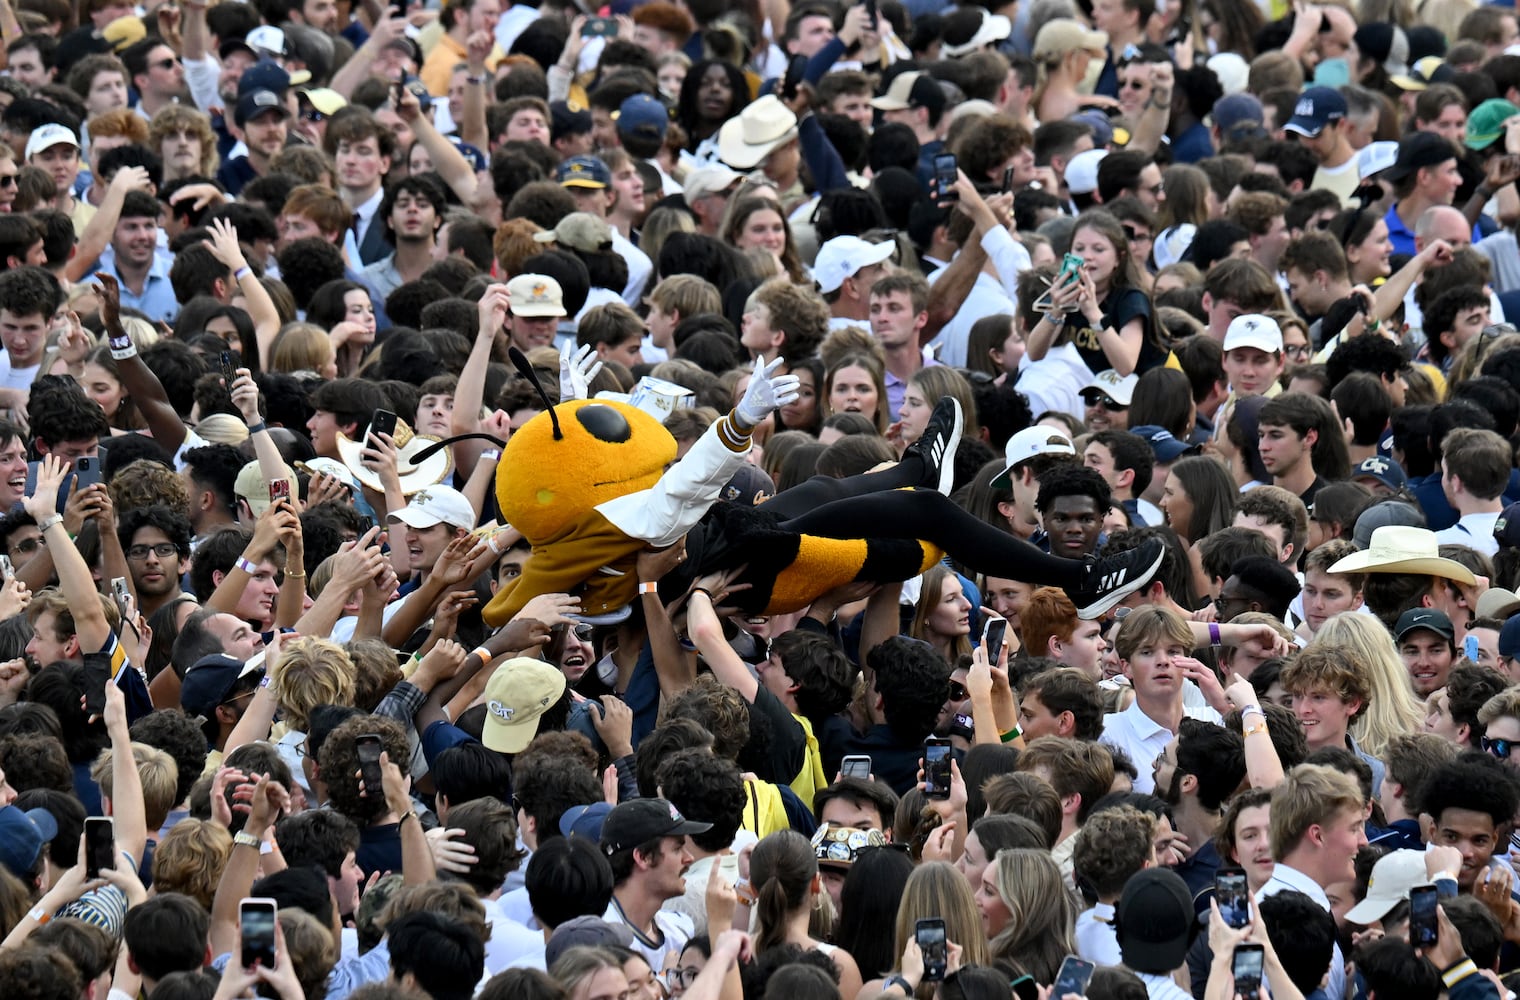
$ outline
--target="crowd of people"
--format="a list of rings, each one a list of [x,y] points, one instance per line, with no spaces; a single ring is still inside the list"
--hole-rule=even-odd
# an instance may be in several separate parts
[[[1520,982],[1520,32],[1514,8],[1467,1],[989,0],[508,2],[0,0],[0,996],[12,1000],[1029,1000],[1501,1000]]]

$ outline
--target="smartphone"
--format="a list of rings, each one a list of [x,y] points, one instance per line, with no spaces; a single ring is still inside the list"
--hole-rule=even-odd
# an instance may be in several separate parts
[[[101,870],[115,869],[115,859],[114,819],[107,817],[86,817],[84,829],[86,841],[86,879],[94,879],[99,877]]]
[[[261,966],[272,969],[275,964],[275,933],[277,914],[276,900],[269,898],[246,898],[240,901],[239,910],[242,966],[246,969]]]
[[[1258,995],[1262,977],[1264,948],[1259,944],[1240,944],[1235,946],[1232,958],[1232,974],[1234,978],[1234,994],[1252,997]]]
[[[1063,961],[1059,969],[1051,991],[1051,997],[1058,999],[1068,994],[1084,996],[1096,968],[1095,964],[1069,954]]]
[[[918,919],[915,929],[915,939],[922,953],[923,967],[923,980],[936,982],[943,980],[947,969],[947,952],[945,922],[940,918]]]
[[[112,682],[112,669],[109,655],[99,652],[83,654],[83,682],[85,686],[84,705],[87,714],[96,717],[103,716],[105,709],[105,687]]]
[[[1013,184],[1015,169],[1010,166],[1004,170],[1001,185],[1001,192],[1006,193],[1013,191]]]
[[[924,753],[924,769],[926,788],[926,796],[931,799],[948,799],[951,789],[951,774],[952,752],[951,740],[945,738],[931,737],[925,740]]]
[[[269,486],[269,495],[271,506],[283,499],[288,501],[290,497],[290,485],[288,480],[282,478],[270,481]]]
[[[617,23],[613,18],[596,16],[587,18],[581,30],[581,35],[583,39],[598,37],[615,37],[617,33]]]
[[[380,762],[380,757],[383,750],[383,739],[377,734],[362,734],[356,738],[356,749],[366,796],[377,797],[383,795],[383,780]]]
[[[1009,983],[1012,994],[1020,1000],[1038,1000],[1039,994],[1039,986],[1029,974],[1023,974]]]
[[[394,412],[386,410],[376,410],[369,425],[368,434],[383,434],[394,437],[396,430],[398,418]]]
[[[100,460],[96,457],[82,456],[75,460],[76,493],[101,482]]]
[[[236,360],[231,350],[220,352],[220,371],[226,388],[230,391],[236,378]]]
[[[14,575],[13,565],[8,555],[0,554],[0,573],[6,581],[10,580]]]
[[[1411,945],[1417,948],[1429,947],[1436,944],[1438,939],[1438,891],[1435,885],[1415,886],[1410,891],[1409,941]]]
[[[798,54],[792,57],[783,79],[780,95],[784,101],[790,101],[795,99],[799,85],[801,84],[808,61],[808,56]]]
[[[1000,617],[989,617],[985,624],[982,639],[982,645],[985,650],[989,664],[996,666],[1001,656],[1006,636],[1007,620]]]
[[[1215,879],[1215,898],[1221,917],[1229,928],[1241,929],[1250,924],[1249,893],[1245,871],[1240,868],[1222,868],[1217,871]]]
[[[869,27],[870,31],[875,31],[878,25],[879,15],[876,0],[865,0],[863,5],[867,14]]]
[[[872,758],[868,755],[846,755],[843,759],[841,770],[844,777],[869,780],[872,770]]]
[[[1056,278],[1055,285],[1062,286],[1069,284],[1077,280],[1085,264],[1085,259],[1079,255],[1068,253],[1064,255],[1060,272]]]
[[[120,614],[124,620],[128,617],[131,598],[130,590],[127,584],[126,578],[116,577],[111,580],[112,594]]]
[[[1479,642],[1477,636],[1473,634],[1468,634],[1464,639],[1463,647],[1464,655],[1467,659],[1475,664],[1478,662],[1479,650]]]
[[[952,154],[939,154],[934,157],[934,177],[937,196],[940,202],[958,200],[958,195],[953,188],[958,180],[958,166],[956,157]]]

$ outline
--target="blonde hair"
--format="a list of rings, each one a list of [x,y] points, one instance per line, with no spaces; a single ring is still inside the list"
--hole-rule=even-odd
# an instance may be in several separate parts
[[[1077,908],[1063,881],[1060,869],[1048,851],[1018,848],[999,851],[991,865],[999,896],[1010,913],[1007,923],[989,945],[994,960],[1020,973],[1027,973],[1040,982],[1052,982],[1065,956],[1076,952],[1074,930]]]
[[[1348,610],[1324,621],[1307,648],[1325,647],[1345,653],[1364,665],[1369,694],[1366,710],[1350,725],[1350,732],[1363,752],[1382,759],[1393,737],[1421,730],[1425,711],[1410,686],[1409,676],[1389,633],[1374,616]]]
[[[1300,764],[1287,773],[1282,783],[1273,792],[1270,810],[1270,839],[1273,859],[1280,862],[1297,847],[1311,826],[1327,824],[1335,819],[1337,813],[1354,810],[1359,816],[1364,805],[1360,788],[1352,777],[1322,765]]]
[[[914,939],[917,921],[936,917],[945,920],[946,939],[962,945],[962,965],[988,965],[991,956],[971,889],[965,877],[951,864],[944,862],[928,862],[919,865],[909,877],[903,892],[896,918],[894,955],[901,955],[909,941]]]
[[[291,323],[285,325],[276,336],[271,345],[269,370],[273,372],[293,373],[306,371],[317,372],[335,361],[335,353],[327,333],[313,323]]]
[[[132,742],[131,746],[134,761],[140,780],[146,824],[149,830],[161,829],[170,811],[179,803],[177,764],[169,754],[145,743]],[[103,749],[90,769],[90,776],[99,786],[103,797],[113,797],[113,750]]]
[[[158,845],[153,855],[152,868],[153,884],[157,892],[177,892],[196,900],[207,910],[211,910],[216,890],[233,847],[232,836],[226,828],[207,820],[187,818],[175,824]]]
[[[322,638],[302,638],[284,646],[272,675],[280,706],[291,729],[304,732],[308,728],[310,712],[320,705],[353,706],[355,690],[355,667],[347,652],[337,643]]]
[[[197,435],[215,444],[225,444],[235,446],[247,440],[249,436],[247,426],[241,417],[225,413],[215,413],[202,417],[196,428]]]

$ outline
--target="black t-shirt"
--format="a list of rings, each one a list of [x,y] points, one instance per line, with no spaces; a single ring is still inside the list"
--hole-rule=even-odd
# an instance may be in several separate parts
[[[801,726],[778,698],[762,685],[757,688],[755,700],[750,709],[769,722],[770,740],[764,759],[765,766],[771,773],[756,772],[758,777],[778,785],[790,785],[804,766],[806,747],[806,736]]]
[[[403,858],[399,822],[377,826],[365,826],[360,829],[360,844],[355,854],[357,864],[367,879],[373,872],[401,872],[403,867]]]
[[[1134,370],[1137,375],[1166,363],[1168,353],[1154,342],[1151,304],[1145,293],[1139,289],[1125,287],[1114,289],[1102,303],[1103,321],[1100,329],[1110,327],[1121,332],[1133,319],[1143,320],[1142,345]],[[1071,332],[1073,344],[1091,371],[1098,374],[1114,367],[1099,344],[1099,329],[1091,329],[1078,312],[1067,318],[1067,325]]]

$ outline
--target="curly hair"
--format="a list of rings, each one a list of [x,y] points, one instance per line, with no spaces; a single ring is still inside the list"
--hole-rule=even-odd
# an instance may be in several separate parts
[[[189,491],[181,477],[162,463],[151,459],[138,459],[121,468],[110,480],[108,487],[114,506],[124,519],[129,513],[155,506],[162,506],[187,519],[190,506]]]
[[[209,912],[223,871],[232,851],[232,834],[224,827],[211,821],[187,818],[175,824],[156,847],[152,862],[153,885],[158,893],[171,892],[180,893],[193,899]]]
[[[670,755],[661,761],[656,773],[659,793],[692,821],[711,823],[713,828],[705,833],[691,835],[694,844],[703,850],[718,851],[730,844],[740,828],[747,799],[742,776],[735,762],[701,749],[687,749]]]
[[[1100,900],[1118,897],[1129,877],[1140,871],[1153,858],[1156,817],[1125,804],[1093,814],[1083,826],[1076,840],[1073,859],[1076,876],[1092,888]]]
[[[208,115],[187,104],[170,104],[159,110],[153,117],[148,126],[148,145],[156,153],[160,152],[164,140],[175,132],[184,131],[195,137],[199,141],[201,149],[200,163],[196,173],[205,177],[215,177],[219,166],[218,145]]]
[[[321,705],[354,705],[355,686],[353,662],[343,647],[329,640],[316,638],[302,638],[284,646],[272,675],[274,684],[284,716],[293,730],[306,731],[311,711]]]
[[[1047,472],[1040,480],[1040,486],[1035,503],[1036,510],[1042,513],[1048,510],[1057,498],[1071,496],[1086,496],[1092,499],[1100,515],[1105,514],[1113,504],[1112,493],[1106,481],[1095,469],[1082,465],[1064,465]]]
[[[374,734],[380,736],[384,751],[405,777],[409,770],[410,754],[405,731],[399,723],[387,717],[372,715],[351,717],[334,729],[323,743],[319,757],[322,774],[328,785],[331,806],[361,826],[368,826],[389,810],[380,789],[368,789],[361,794],[357,740],[360,735]],[[282,656],[281,668],[289,662]]]
[[[678,719],[688,719],[695,722],[714,736],[713,752],[728,760],[737,760],[740,752],[749,740],[750,730],[749,707],[738,693],[710,674],[702,674],[693,684],[667,704],[662,722]]]
[[[960,138],[954,150],[958,158],[960,167],[974,183],[983,184],[1001,179],[995,175],[1010,158],[1021,151],[1032,148],[1034,139],[1027,127],[1003,113],[979,117],[974,128],[968,129]]]
[[[875,647],[868,655],[868,664],[875,673],[875,688],[883,702],[885,721],[899,741],[910,744],[919,743],[932,732],[947,696],[951,666],[929,646],[902,636],[893,636]]]

